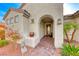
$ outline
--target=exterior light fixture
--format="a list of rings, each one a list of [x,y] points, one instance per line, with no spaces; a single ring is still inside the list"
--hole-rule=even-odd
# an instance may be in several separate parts
[[[24,10],[23,12],[23,16],[27,18],[31,17],[30,16],[30,13],[28,11]]]
[[[62,20],[60,19],[57,20],[57,25],[61,25],[62,24]]]

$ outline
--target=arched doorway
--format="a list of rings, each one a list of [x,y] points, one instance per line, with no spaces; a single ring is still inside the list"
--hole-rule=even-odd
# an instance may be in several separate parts
[[[54,26],[54,21],[52,17],[48,15],[44,15],[46,16],[42,16],[40,22],[40,35],[41,37],[45,36],[49,36],[53,38],[54,27],[53,24]]]
[[[40,33],[41,41],[43,39],[47,39],[44,41],[48,40],[46,41],[52,41],[50,42],[46,42],[50,44],[51,43],[53,47],[54,45],[54,34],[53,36],[54,32],[54,22],[53,18],[49,15],[44,15],[46,16],[42,16],[40,20]]]

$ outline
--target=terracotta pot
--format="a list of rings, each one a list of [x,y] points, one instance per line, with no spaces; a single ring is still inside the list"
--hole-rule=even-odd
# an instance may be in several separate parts
[[[29,35],[30,37],[34,37],[34,32],[30,32]]]

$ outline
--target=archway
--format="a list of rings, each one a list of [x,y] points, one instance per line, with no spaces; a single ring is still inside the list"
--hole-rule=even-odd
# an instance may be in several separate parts
[[[53,47],[54,46],[54,21],[53,18],[50,15],[45,15],[41,17],[41,19],[40,19],[40,37],[41,37],[41,41],[42,39],[47,39],[49,41],[50,40],[51,42],[48,42],[50,44],[51,43]],[[52,42],[52,43],[51,43]]]
[[[46,36],[50,36],[50,37],[54,38],[53,33],[54,35],[54,22],[53,18],[49,15],[45,15],[41,17],[40,24],[40,37]]]

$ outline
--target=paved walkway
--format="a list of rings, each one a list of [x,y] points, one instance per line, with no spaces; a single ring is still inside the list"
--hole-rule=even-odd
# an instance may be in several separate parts
[[[3,47],[0,47],[0,56],[18,56],[22,55],[21,52],[20,46],[17,44],[13,42],[10,42],[7,46]]]
[[[37,46],[37,47],[33,49],[34,48],[28,47],[28,52],[27,52],[23,55],[32,56],[52,56],[54,51],[53,47],[54,47],[53,43],[53,39],[49,37],[46,37],[42,38],[40,42]]]
[[[53,41],[54,42],[52,38],[48,37],[43,37],[45,38],[42,38],[39,44],[38,44],[36,48],[33,48],[26,46],[27,50],[28,51],[23,54],[21,53],[21,49],[19,45],[15,43],[10,42],[10,44],[5,47],[0,48],[0,55],[11,56],[22,56],[20,55],[27,56],[49,56],[58,55],[56,54],[61,55],[57,53],[60,53],[60,50],[59,49],[55,49],[54,51],[54,47],[53,43],[54,45]]]

